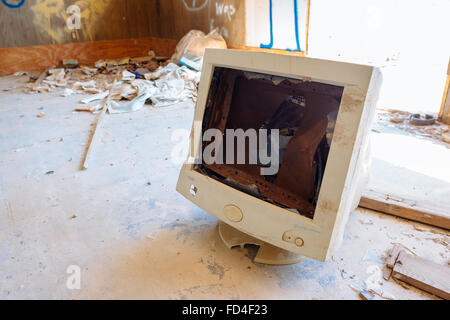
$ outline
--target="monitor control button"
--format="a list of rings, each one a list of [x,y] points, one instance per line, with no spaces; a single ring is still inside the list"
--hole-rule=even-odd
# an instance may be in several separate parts
[[[243,219],[243,214],[242,212],[237,206],[233,205],[226,205],[224,209],[224,213],[227,218],[228,219],[233,222],[241,222]]]
[[[282,239],[283,241],[291,243],[297,246],[298,247],[302,247],[304,246],[303,233],[305,233],[301,230],[290,230],[288,231],[287,231],[283,234]]]

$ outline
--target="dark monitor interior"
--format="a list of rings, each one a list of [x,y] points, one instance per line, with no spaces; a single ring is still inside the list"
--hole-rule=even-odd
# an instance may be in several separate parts
[[[224,163],[200,164],[195,167],[197,171],[250,195],[308,217],[313,218],[326,166],[344,87],[317,82],[294,79],[266,74],[216,67],[213,74],[203,120],[203,132],[212,128],[218,129],[223,134],[229,129],[256,130],[265,129],[269,132],[274,129],[278,129],[279,139],[277,154],[279,158],[279,169],[275,174],[261,175],[261,168],[266,164],[250,163],[251,147],[248,141],[245,142],[246,159],[244,164],[233,161],[224,161]],[[203,151],[213,141],[202,143]],[[224,153],[226,153],[226,144],[224,143]]]

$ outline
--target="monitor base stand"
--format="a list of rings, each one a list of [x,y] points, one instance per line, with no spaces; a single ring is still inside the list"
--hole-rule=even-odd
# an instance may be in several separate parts
[[[257,239],[238,230],[221,221],[218,223],[218,230],[220,237],[225,245],[230,249],[237,246],[244,247],[244,245],[255,245],[259,246],[258,252],[254,259],[254,262],[272,265],[283,265],[294,264],[306,260],[306,257],[274,246],[261,240]]]

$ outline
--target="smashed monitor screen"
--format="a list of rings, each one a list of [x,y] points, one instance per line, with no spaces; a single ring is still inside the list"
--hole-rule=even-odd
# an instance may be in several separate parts
[[[202,147],[203,161],[195,166],[195,170],[227,185],[265,201],[308,217],[313,218],[327,162],[344,87],[312,81],[295,79],[259,73],[216,67],[211,82],[202,125]]]

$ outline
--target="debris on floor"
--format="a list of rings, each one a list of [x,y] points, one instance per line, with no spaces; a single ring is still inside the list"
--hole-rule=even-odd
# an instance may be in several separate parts
[[[356,281],[349,284],[350,288],[351,288],[358,293],[361,299],[366,300],[373,300],[377,296],[383,299],[392,300],[396,300],[395,296],[383,287],[382,271],[378,265],[371,265],[367,268],[366,273],[370,276],[364,281],[363,285],[359,285]],[[352,277],[349,279],[353,279]]]
[[[390,276],[396,279],[440,297],[447,300],[450,300],[450,267],[448,265],[441,265],[414,255],[409,254],[400,245],[395,245],[390,252],[386,264],[387,271],[384,276],[385,280],[389,280]]]
[[[417,126],[425,126],[432,125],[436,122],[437,118],[437,117],[431,114],[425,114],[415,113],[417,114],[412,114],[409,120],[410,123]]]
[[[99,117],[98,117],[96,126],[90,142],[88,148],[83,164],[83,169],[85,170],[88,168],[89,162],[92,152],[93,149],[99,138],[99,132],[101,131],[102,127],[102,123],[106,112],[111,105],[111,100],[116,88],[117,82],[117,78],[115,78],[107,97],[106,98],[102,103],[99,109],[102,110]]]
[[[73,89],[65,88],[63,94],[62,92],[61,96],[66,97],[67,97],[75,93],[75,91]]]
[[[442,133],[442,140],[447,143],[450,144],[450,134],[448,133]]]
[[[81,100],[81,104],[88,104],[107,98],[113,78],[121,80],[107,111],[114,113],[134,112],[140,109],[147,103],[151,104],[155,107],[164,107],[189,100],[196,101],[202,60],[206,48],[227,48],[227,44],[221,35],[215,30],[206,35],[202,31],[192,30],[179,41],[171,60],[167,57],[158,57],[151,49],[145,57],[98,60],[94,65],[84,65],[79,63],[77,59],[64,59],[58,67],[49,68],[38,77],[30,76],[29,81],[26,87],[28,93],[44,93],[61,90],[60,96],[65,97],[77,94],[88,94],[92,95]],[[77,106],[74,111],[97,113],[102,108],[97,104],[88,106]],[[25,72],[17,72],[15,76],[22,76],[28,74]]]
[[[110,139],[104,140],[109,148],[94,149],[94,156],[102,153],[99,163],[92,162],[90,171],[85,174],[77,174],[83,154],[79,151],[86,148],[87,134],[73,135],[65,129],[54,131],[50,125],[57,117],[74,126],[74,133],[86,129],[89,124],[83,123],[84,117],[68,115],[75,106],[65,104],[59,94],[38,96],[22,94],[24,101],[19,101],[14,105],[4,104],[6,121],[3,129],[22,136],[20,143],[12,142],[3,155],[3,171],[7,182],[18,190],[22,187],[28,188],[27,175],[17,181],[6,165],[12,163],[23,165],[23,161],[9,161],[17,159],[28,159],[29,167],[21,167],[22,172],[36,172],[36,177],[52,192],[50,201],[40,201],[43,193],[33,187],[30,200],[24,204],[10,198],[12,209],[24,205],[27,211],[50,212],[55,220],[42,224],[51,234],[54,225],[58,222],[58,229],[69,235],[74,230],[84,230],[83,237],[88,245],[101,243],[100,251],[91,251],[85,266],[90,269],[94,277],[103,281],[102,273],[98,273],[95,266],[100,262],[108,266],[107,274],[114,274],[122,265],[105,262],[118,253],[115,244],[122,244],[120,256],[128,256],[130,241],[135,245],[133,255],[137,252],[145,265],[137,272],[155,280],[158,275],[147,256],[147,247],[160,261],[172,259],[179,252],[188,252],[195,272],[183,286],[192,287],[189,280],[204,277],[204,266],[196,261],[204,256],[206,252],[214,252],[219,263],[230,269],[221,283],[212,274],[205,282],[205,286],[218,284],[224,288],[221,294],[207,292],[204,296],[223,297],[225,290],[237,290],[229,280],[242,276],[242,271],[251,272],[255,286],[250,292],[258,292],[259,284],[264,283],[266,287],[275,288],[275,293],[262,293],[257,298],[278,297],[282,294],[305,300],[313,296],[324,299],[350,299],[359,298],[376,300],[385,299],[367,289],[365,282],[371,275],[367,273],[367,268],[376,263],[382,270],[382,256],[391,241],[401,241],[419,254],[430,251],[426,258],[445,264],[449,257],[443,242],[449,243],[447,231],[372,212],[359,210],[350,215],[351,228],[347,229],[346,247],[334,254],[329,263],[321,263],[310,260],[292,267],[269,267],[251,264],[251,271],[247,271],[250,260],[235,253],[225,250],[220,239],[212,229],[213,219],[205,220],[204,212],[191,206],[186,207],[175,204],[167,207],[156,205],[148,210],[147,203],[153,205],[152,197],[164,189],[162,203],[172,203],[177,199],[170,186],[176,181],[167,182],[163,175],[177,175],[175,167],[168,164],[166,173],[150,173],[146,167],[141,168],[128,161],[129,155],[135,153],[142,158],[149,154],[147,150],[157,150],[160,144],[170,144],[170,136],[166,132],[178,127],[190,127],[191,121],[187,119],[193,111],[183,107],[154,112],[144,107],[143,117],[133,117],[136,127],[125,125],[114,128],[114,136],[145,137],[157,134],[156,138],[144,143],[142,138],[132,143],[127,139],[117,139],[113,146]],[[383,290],[393,294],[396,299],[436,299],[426,293],[392,277],[381,286]],[[17,119],[35,121],[35,129],[43,134],[30,141],[26,139],[29,135],[8,119]],[[129,181],[133,183],[118,184],[117,189],[128,188],[137,194],[129,199],[128,192],[122,192],[113,201],[110,192],[97,192],[105,185],[115,186],[118,181]],[[12,270],[19,270],[18,257],[25,260],[23,252],[33,255],[31,247],[20,246],[14,254],[16,264],[4,268],[5,273],[12,274],[21,281]],[[65,267],[83,255],[84,251],[74,251],[72,256],[60,263],[60,269],[65,275]],[[36,273],[30,280],[35,281],[50,293],[54,287]],[[33,233],[33,224],[20,220],[18,225],[27,237]],[[48,237],[45,243],[39,242],[39,250],[44,251],[43,259],[51,259],[51,253],[45,253],[45,249],[54,245]],[[35,169],[38,155],[53,149],[57,152],[48,152],[50,161],[40,163],[39,168]],[[119,233],[113,233],[102,227],[112,222],[120,228]],[[11,296],[20,298],[29,296],[28,292],[22,290],[12,291]],[[102,101],[98,100],[88,104],[79,104],[85,108],[102,106]],[[93,295],[98,292],[95,283],[83,290]],[[121,290],[125,286],[118,286],[116,294],[126,297],[131,293]],[[335,276],[335,283],[324,284],[320,279]],[[161,242],[170,240],[166,250],[158,250]],[[119,117],[106,119],[118,124],[125,123]],[[91,199],[88,206],[75,199],[87,199],[88,195]],[[13,79],[13,84],[22,85],[25,78]],[[142,296],[151,296],[153,292],[147,286]],[[47,117],[40,119],[35,118],[39,112],[47,112]],[[158,155],[159,161],[168,156],[163,149]],[[419,237],[426,243],[415,250]],[[135,214],[135,209],[142,207],[143,215]],[[60,275],[54,275],[54,284],[60,279]],[[73,250],[83,249],[87,246],[75,246]],[[110,162],[114,162],[114,170],[109,170]],[[415,234],[414,238],[407,237],[404,233]],[[354,292],[348,285],[361,289]],[[183,272],[182,267],[177,265],[177,272]],[[75,174],[67,174],[69,166]],[[35,98],[43,99],[36,106]],[[8,289],[5,279],[1,286]],[[59,107],[58,115],[51,112]],[[51,139],[51,143],[40,143]],[[9,285],[19,287],[21,283]],[[114,92],[119,93],[119,85]],[[107,170],[101,166],[102,161]],[[308,290],[297,290],[304,287]]]
[[[197,30],[192,30],[185,35],[179,42],[172,57],[172,61],[177,64],[185,65],[197,71],[201,71],[202,62],[206,47],[207,48],[215,48],[226,49],[227,45],[224,39],[215,28],[206,36],[204,32]]]
[[[372,293],[377,295],[385,299],[394,300],[395,298],[393,295],[383,288],[383,285],[382,272],[379,266],[377,265],[372,265],[367,268],[367,272],[370,276],[364,282],[367,290]]]
[[[373,300],[375,296],[373,296],[375,295],[365,288],[356,284],[357,283],[353,283],[349,285],[350,287],[351,288],[358,293],[362,300]]]
[[[56,90],[63,90],[60,95],[64,97],[82,93],[91,95],[79,101],[83,104],[89,104],[96,101],[105,99],[109,93],[109,88],[113,78],[118,77],[121,81],[112,99],[113,100],[108,110],[111,113],[120,113],[137,111],[147,103],[151,103],[155,107],[164,107],[188,100],[196,101],[198,84],[200,80],[200,72],[191,69],[186,66],[180,66],[171,62],[168,58],[156,56],[151,50],[146,57],[130,58],[125,58],[114,60],[101,60],[96,62],[94,66],[79,65],[77,60],[63,60],[61,67],[48,69],[38,78],[31,78],[27,85],[28,93],[44,93]],[[80,106],[75,108],[76,111],[98,112],[100,108],[96,105],[87,107]]]
[[[101,113],[100,120],[106,111],[111,114],[135,112],[148,103],[156,107],[164,107],[190,100],[194,102],[197,100],[197,92],[201,74],[198,66],[179,65],[173,62],[180,62],[178,58],[157,57],[153,51],[149,51],[147,56],[143,57],[100,60],[91,66],[79,64],[77,59],[66,59],[62,61],[60,66],[46,69],[39,77],[30,77],[27,86],[27,93],[42,93],[60,90],[60,96],[66,97],[78,94],[90,94],[79,102],[83,105],[74,107],[76,112]],[[195,59],[196,63],[200,64],[206,48],[211,47],[226,48],[226,44],[222,37],[214,31],[206,36],[198,31],[191,31],[180,43],[177,48],[177,52],[189,59]],[[92,143],[91,141],[82,169],[86,169],[91,149]],[[41,119],[46,114],[42,113],[36,116]],[[25,75],[25,73],[19,73],[16,75]]]
[[[379,109],[378,116],[378,121],[389,127],[394,127],[408,132],[414,135],[431,139],[437,141],[442,142],[450,148],[450,126],[438,121],[436,115],[415,113],[414,114],[404,111],[389,109]]]

